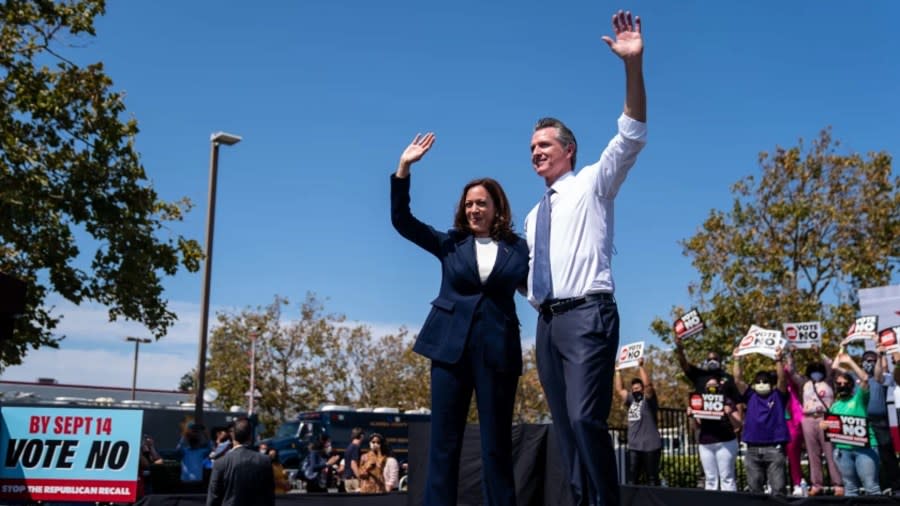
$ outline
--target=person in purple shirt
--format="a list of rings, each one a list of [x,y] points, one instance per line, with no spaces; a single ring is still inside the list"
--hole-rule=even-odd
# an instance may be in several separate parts
[[[785,408],[787,404],[787,382],[782,359],[782,349],[775,350],[775,372],[763,371],[757,372],[750,386],[744,382],[740,357],[734,349],[734,368],[733,373],[738,390],[746,407],[742,439],[747,446],[744,465],[750,492],[763,493],[767,482],[773,495],[785,495],[785,447],[790,438],[785,417]]]

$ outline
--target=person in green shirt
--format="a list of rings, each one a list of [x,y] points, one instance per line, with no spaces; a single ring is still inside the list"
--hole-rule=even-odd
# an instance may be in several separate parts
[[[879,459],[875,434],[871,427],[867,427],[868,437],[868,445],[863,447],[842,443],[834,443],[834,458],[842,475],[847,496],[858,496],[861,488],[868,495],[881,495],[879,483]],[[836,377],[834,382],[836,399],[829,412],[836,415],[849,415],[865,420],[867,415],[867,407],[869,395],[868,376],[844,351],[843,346],[839,351],[835,361]]]

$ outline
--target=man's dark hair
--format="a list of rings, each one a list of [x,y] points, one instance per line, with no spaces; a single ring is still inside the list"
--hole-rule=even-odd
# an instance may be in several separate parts
[[[244,445],[252,442],[253,432],[252,426],[250,422],[247,418],[241,417],[234,422],[234,439],[239,444]]]
[[[365,432],[363,428],[359,427],[354,427],[351,431],[351,440],[361,439],[363,436]]]
[[[571,161],[571,169],[574,171],[576,167],[577,143],[574,134],[562,121],[552,117],[546,117],[538,120],[534,128],[534,132],[546,128],[555,128],[557,133],[556,138],[562,145],[563,149],[567,149],[569,145],[573,146]]]
[[[862,355],[862,360],[871,359],[877,360],[879,356],[875,351],[871,350],[866,350]]]
[[[642,386],[644,386],[643,381],[639,378],[636,377],[631,380],[631,385],[639,384]]]

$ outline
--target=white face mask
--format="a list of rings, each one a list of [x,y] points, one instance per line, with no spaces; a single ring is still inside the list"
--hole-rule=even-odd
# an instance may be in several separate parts
[[[772,390],[771,384],[767,383],[758,383],[753,385],[754,391],[761,395],[768,395]]]

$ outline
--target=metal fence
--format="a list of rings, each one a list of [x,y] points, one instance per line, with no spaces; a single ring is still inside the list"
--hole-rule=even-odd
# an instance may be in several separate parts
[[[663,442],[660,469],[661,486],[683,488],[704,488],[704,475],[700,461],[697,438],[698,433],[692,420],[687,414],[684,408],[661,408],[657,412],[657,425]],[[627,448],[627,426],[625,427],[610,427],[610,432],[616,451],[618,471],[621,483],[625,482],[628,455]],[[747,491],[747,481],[744,469],[744,446],[739,444],[735,468],[736,485],[739,491]],[[809,477],[808,456],[804,448],[801,454],[802,476]],[[785,483],[789,485],[786,493],[790,493],[791,483],[789,465],[785,458]],[[822,470],[825,484],[831,482],[828,473],[828,467],[823,461]]]
[[[704,475],[699,456],[697,437],[698,433],[691,419],[683,408],[661,408],[657,412],[657,424],[663,444],[660,466],[660,477],[662,486],[682,488],[704,488]],[[617,462],[620,479],[624,484],[627,468],[627,427],[610,427],[610,433],[617,451]],[[736,478],[738,490],[747,490],[746,476],[743,467],[743,449],[739,446],[736,464]],[[785,483],[790,483],[788,465],[784,468],[787,475]]]

